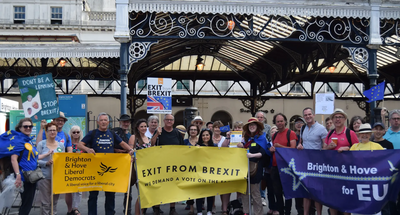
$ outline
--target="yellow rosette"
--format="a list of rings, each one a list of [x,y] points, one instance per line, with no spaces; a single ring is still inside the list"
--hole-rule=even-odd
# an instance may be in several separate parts
[[[33,150],[33,148],[31,144],[29,143],[25,143],[25,145],[24,145],[27,150],[29,151],[27,160],[30,161],[30,160],[31,155],[34,159],[35,156],[32,150]]]

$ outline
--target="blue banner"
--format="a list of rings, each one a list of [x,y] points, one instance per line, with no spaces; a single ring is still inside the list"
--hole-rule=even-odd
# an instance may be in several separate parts
[[[358,151],[337,153],[337,151],[329,150],[302,150],[277,148],[276,157],[281,180],[286,199],[297,198],[311,198],[321,203],[326,206],[334,208],[340,211],[345,212],[364,214],[371,214],[379,212],[386,202],[390,200],[395,201],[400,190],[400,186],[398,174],[400,163],[399,150]]]
[[[18,79],[18,83],[20,91],[21,96],[22,104],[24,111],[25,117],[32,118],[33,121],[39,121],[43,119],[51,119],[59,117],[59,108],[55,91],[53,79],[51,73],[32,77],[22,78]]]

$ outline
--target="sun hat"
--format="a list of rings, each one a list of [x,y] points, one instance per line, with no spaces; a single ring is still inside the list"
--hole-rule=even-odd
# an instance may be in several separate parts
[[[181,134],[185,134],[186,132],[186,128],[182,125],[177,125],[176,128]]]
[[[244,132],[245,131],[248,131],[248,128],[249,124],[254,123],[256,123],[259,128],[260,126],[261,130],[264,130],[264,124],[258,121],[258,119],[254,117],[251,117],[243,127]]]
[[[371,125],[369,123],[365,123],[365,124],[360,125],[359,131],[356,133],[372,133]]]
[[[333,117],[337,114],[343,114],[341,115],[345,116],[346,120],[348,118],[347,114],[341,109],[340,108],[336,108],[332,114],[331,113],[330,118],[333,119]]]
[[[385,125],[384,124],[380,122],[376,122],[373,126],[374,129],[376,126],[380,126],[384,129],[385,129]]]
[[[64,113],[60,111],[59,113],[60,113],[59,117],[53,119],[61,118],[64,119],[65,122],[69,120],[66,118]]]
[[[119,117],[118,121],[131,121],[132,120],[128,114],[122,114],[120,118]]]
[[[196,116],[192,121],[192,122],[195,121],[202,121],[203,123],[203,120],[201,116]]]

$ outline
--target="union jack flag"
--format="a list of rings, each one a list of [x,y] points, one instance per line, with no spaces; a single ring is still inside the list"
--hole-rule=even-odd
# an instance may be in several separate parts
[[[171,97],[169,97],[147,96],[147,110],[171,110]]]

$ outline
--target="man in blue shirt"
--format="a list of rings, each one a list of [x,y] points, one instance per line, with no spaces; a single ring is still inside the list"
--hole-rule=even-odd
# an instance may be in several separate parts
[[[393,144],[394,149],[400,149],[400,110],[396,109],[393,109],[389,114],[389,121],[391,126],[389,128],[383,138],[389,141]]]
[[[114,146],[118,145],[122,147],[124,150],[128,151],[130,155],[133,155],[133,149],[117,135],[116,135],[108,129],[109,121],[108,115],[103,112],[98,115],[97,122],[99,128],[91,131],[84,137],[78,145],[78,149],[85,152],[90,153],[96,154],[96,152],[105,153],[114,153]],[[105,192],[105,198],[106,196],[105,205],[105,215],[114,215],[115,201],[115,192]],[[88,215],[97,215],[97,199],[99,191],[89,191],[88,208]]]
[[[55,139],[55,140],[64,144],[67,153],[68,152],[72,152],[72,147],[71,138],[69,134],[63,131],[62,130],[64,125],[68,120],[65,116],[63,112],[60,111],[60,116],[57,118],[53,119],[53,120],[57,125],[57,135]],[[42,120],[40,129],[37,135],[36,142],[36,144],[43,140],[46,140],[46,135],[44,129],[47,123],[46,120]]]

